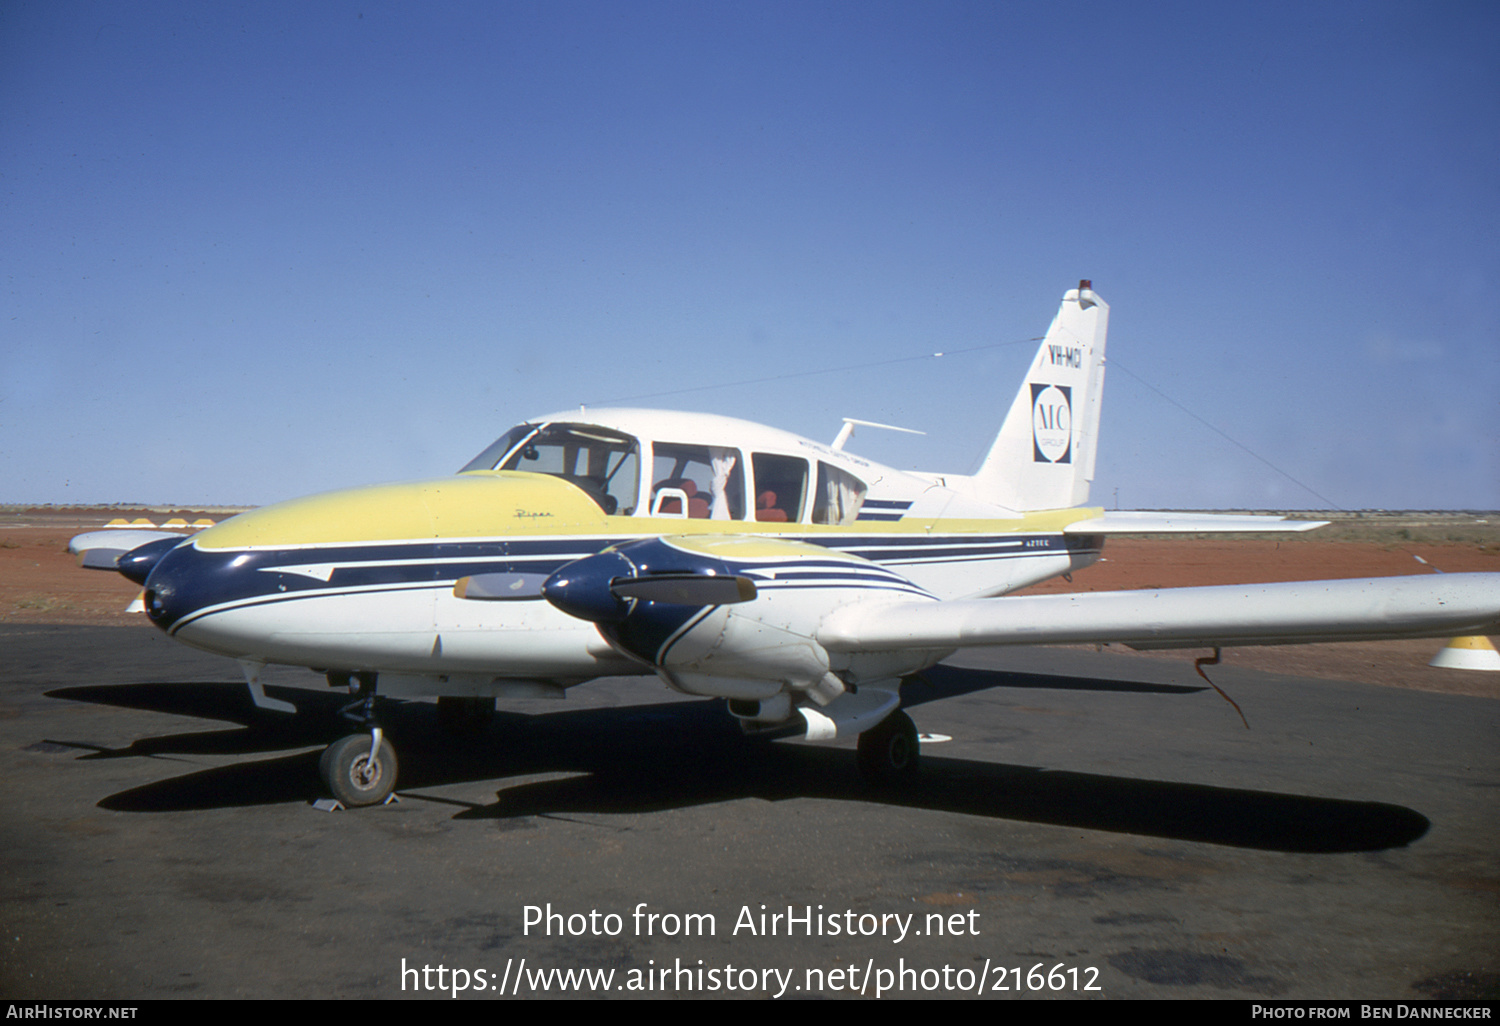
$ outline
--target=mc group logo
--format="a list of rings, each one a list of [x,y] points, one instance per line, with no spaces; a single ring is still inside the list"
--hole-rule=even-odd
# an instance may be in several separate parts
[[[1071,463],[1071,387],[1031,383],[1033,406],[1032,415],[1035,462]]]

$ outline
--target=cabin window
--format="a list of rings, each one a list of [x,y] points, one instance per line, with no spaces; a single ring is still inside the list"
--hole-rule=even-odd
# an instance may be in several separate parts
[[[818,465],[818,480],[814,498],[812,522],[816,524],[840,525],[854,523],[868,487],[864,483],[845,471],[820,461]]]
[[[663,443],[654,443],[653,450],[652,494],[649,512],[653,515],[698,519],[743,520],[745,515],[745,498],[743,461],[739,450],[725,447]]]
[[[467,465],[460,472],[493,469],[541,473],[560,478],[580,488],[608,514],[628,515],[634,512],[638,496],[640,470],[639,443],[632,437],[594,425],[554,424],[520,425],[503,436]]]
[[[765,522],[794,522],[801,519],[808,474],[808,462],[799,458],[763,453],[754,453],[752,458],[756,499],[755,506],[755,520]]]

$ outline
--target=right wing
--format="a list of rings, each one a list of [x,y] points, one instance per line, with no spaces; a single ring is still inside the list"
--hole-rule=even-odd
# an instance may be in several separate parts
[[[1267,515],[1135,511],[1104,511],[1101,516],[1068,524],[1063,530],[1064,534],[1107,535],[1132,534],[1237,533],[1302,532],[1325,526],[1329,521],[1309,520],[1293,520],[1281,516]]]
[[[1137,649],[1281,644],[1489,634],[1500,633],[1500,572],[1025,596],[941,602],[848,605],[827,617],[817,631],[817,641],[830,651],[877,651],[955,648],[1014,644],[1123,643]]]

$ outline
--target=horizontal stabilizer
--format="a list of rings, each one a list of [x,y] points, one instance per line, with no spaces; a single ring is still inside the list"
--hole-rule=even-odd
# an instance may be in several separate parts
[[[1051,595],[1011,596],[989,599],[847,607],[828,618],[818,632],[818,641],[829,650],[949,649],[985,645],[1119,642],[1138,648],[1236,646],[1500,633],[1500,573],[1455,574]]]
[[[1069,524],[1064,529],[1065,534],[1143,534],[1301,532],[1325,526],[1329,521],[1287,519],[1282,516],[1197,513],[1128,511],[1112,511],[1098,517]]]

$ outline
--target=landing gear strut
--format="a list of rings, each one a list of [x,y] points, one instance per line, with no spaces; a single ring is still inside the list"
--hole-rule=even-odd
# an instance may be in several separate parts
[[[874,727],[860,734],[858,738],[857,759],[861,774],[871,783],[884,786],[907,782],[914,778],[918,769],[920,750],[918,733],[910,717],[898,709]]]
[[[326,748],[319,761],[319,772],[325,784],[337,800],[347,807],[374,805],[386,801],[395,789],[398,767],[394,749],[384,737],[374,715],[376,679],[375,673],[358,673],[355,699],[339,711],[342,717],[363,728],[364,732],[347,735]]]

